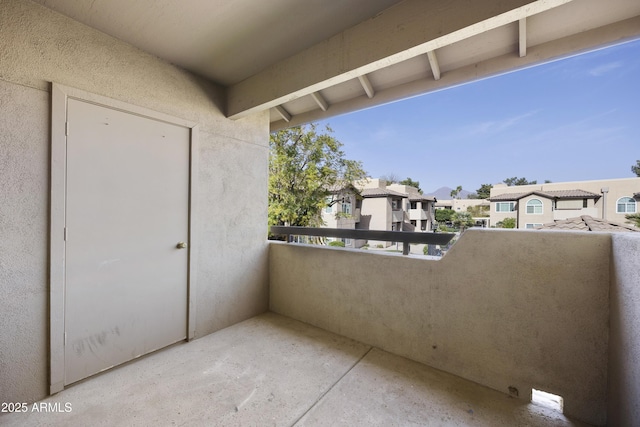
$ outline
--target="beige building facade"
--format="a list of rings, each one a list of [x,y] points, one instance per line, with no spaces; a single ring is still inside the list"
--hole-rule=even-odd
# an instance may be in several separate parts
[[[617,179],[550,183],[519,186],[509,186],[502,184],[495,185],[491,190],[491,195],[489,199],[491,203],[490,214],[492,225],[496,225],[508,217],[516,219],[516,227],[522,229],[532,229],[557,220],[562,220],[585,215],[623,224],[628,220],[624,217],[628,214],[638,213],[640,204],[640,178],[622,178]]]
[[[354,191],[336,190],[327,200],[328,206],[321,211],[325,227],[332,228],[344,228],[387,231],[405,231],[426,232],[433,231],[435,202],[436,198],[420,194],[418,188],[397,184],[388,185],[384,179],[368,179],[356,185],[360,194],[356,195]],[[345,247],[360,247],[365,244],[389,246],[391,242],[382,242],[345,239]]]

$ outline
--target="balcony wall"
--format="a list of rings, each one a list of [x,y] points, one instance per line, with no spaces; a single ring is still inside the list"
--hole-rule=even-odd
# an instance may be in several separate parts
[[[430,217],[428,217],[428,212],[422,209],[410,209],[409,212],[409,219],[412,220],[426,220]]]
[[[611,312],[610,327],[609,386],[608,402],[609,406],[609,425],[614,426],[631,427],[640,425],[640,233],[613,233],[612,238],[612,258],[610,308]]]
[[[404,220],[404,211],[402,210],[393,210],[392,213],[392,222],[403,222]]]
[[[527,400],[533,388],[561,395],[565,400],[565,414],[602,426],[606,421],[607,367],[611,239],[608,234],[497,230],[469,230],[441,261],[313,246],[272,244],[270,248],[270,307],[274,311],[409,358]]]

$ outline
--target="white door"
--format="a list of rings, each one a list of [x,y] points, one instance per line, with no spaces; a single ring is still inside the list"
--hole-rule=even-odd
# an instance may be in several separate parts
[[[66,268],[64,312],[65,344],[64,349],[65,385],[186,338],[187,334],[187,314],[188,248],[178,248],[188,245],[190,129],[185,127],[70,98],[67,107],[68,134],[67,141],[66,228]]]

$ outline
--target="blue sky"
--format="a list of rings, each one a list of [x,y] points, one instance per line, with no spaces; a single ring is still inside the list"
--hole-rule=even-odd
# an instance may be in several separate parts
[[[530,180],[573,181],[633,177],[630,169],[640,157],[640,40],[623,44],[390,104],[329,119],[320,123],[330,125],[349,159],[362,161],[366,171],[374,178],[390,174],[419,181],[423,190],[429,192],[445,186],[454,188],[460,184],[467,191],[474,191],[484,183],[494,184],[513,176],[524,177]]]

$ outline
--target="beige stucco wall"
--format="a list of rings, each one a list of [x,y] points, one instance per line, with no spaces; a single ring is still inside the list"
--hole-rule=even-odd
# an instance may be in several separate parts
[[[492,201],[490,208],[490,217],[491,225],[493,226],[497,225],[497,223],[502,221],[507,218],[513,218],[517,220],[519,203],[517,200],[515,203],[514,211],[510,212],[496,212],[496,203]]]
[[[391,204],[389,199],[385,197],[371,197],[362,199],[361,217],[370,216],[370,220],[368,230],[391,230]],[[379,244],[386,246],[388,246],[389,242],[373,241],[374,240],[368,242],[370,246],[375,246]]]
[[[196,333],[200,337],[266,310],[268,297],[266,228],[267,200],[268,114],[260,114],[236,122],[225,119],[222,112],[224,90],[195,76],[108,36],[30,2],[21,0],[3,0],[0,9],[0,182],[0,283],[2,287],[2,306],[0,310],[0,402],[32,401],[44,397],[48,391],[48,255],[50,148],[50,82],[56,82],[199,123],[199,172],[197,180],[197,208],[194,225],[198,234]]]
[[[520,397],[529,398],[531,387],[564,396],[565,412],[595,424],[604,424],[606,415],[609,270],[610,256],[610,238],[608,234],[473,229],[467,231],[443,259],[438,261],[385,254],[273,243],[270,248],[270,307],[274,311],[458,375],[507,393],[510,387],[517,387]]]
[[[549,199],[534,195],[523,198],[517,203],[520,206],[518,222],[518,228],[525,229],[527,224],[539,224],[541,225],[547,223],[552,222],[554,217],[554,212],[552,209],[552,201]],[[527,204],[529,201],[534,199],[542,202],[542,214],[527,214]]]
[[[488,201],[484,199],[452,199],[451,201],[452,205],[452,209],[457,212],[461,211],[466,212],[469,207],[484,205],[489,205]]]
[[[609,389],[609,425],[623,427],[640,426],[640,238],[640,233],[612,233],[612,275],[610,297],[611,318],[610,323]]]

